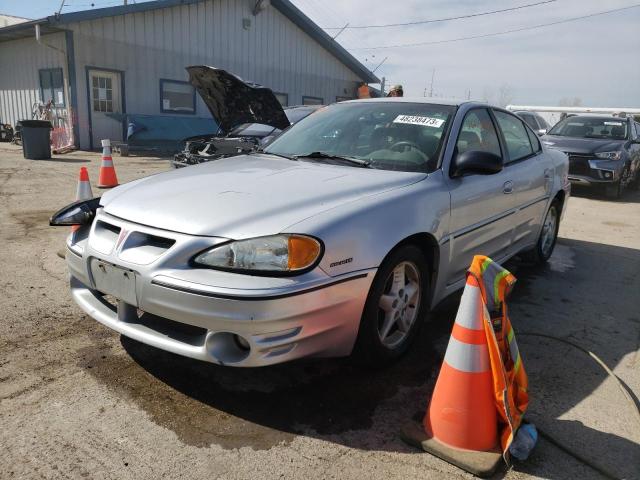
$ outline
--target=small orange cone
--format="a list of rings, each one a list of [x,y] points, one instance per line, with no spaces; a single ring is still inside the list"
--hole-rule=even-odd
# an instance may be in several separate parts
[[[422,427],[413,424],[403,428],[402,435],[403,440],[480,477],[491,475],[502,458],[497,429],[497,410],[494,402],[493,379],[483,319],[484,312],[481,291],[475,276],[468,275],[467,280],[445,356]]]
[[[93,195],[90,183],[89,178],[88,172],[86,167],[81,167],[80,169],[77,189],[76,194],[76,201],[83,200],[88,200],[93,198]]]
[[[76,201],[93,199],[93,195],[90,183],[89,178],[88,172],[86,167],[81,167],[79,173],[78,183],[76,193]],[[71,231],[74,232],[81,228],[77,225],[71,227]]]
[[[118,182],[111,154],[111,149],[110,140],[106,139],[101,141],[103,147],[102,160],[99,175],[98,188],[109,188],[117,186]]]

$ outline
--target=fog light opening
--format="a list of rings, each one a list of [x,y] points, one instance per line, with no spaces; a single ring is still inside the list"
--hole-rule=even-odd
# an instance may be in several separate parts
[[[234,334],[234,340],[239,348],[242,350],[250,351],[250,345],[248,341],[244,338],[236,334],[235,336]]]
[[[603,172],[604,178],[609,179],[611,179],[613,175],[612,176],[612,172],[606,171]]]
[[[209,333],[206,342],[206,349],[208,354],[215,360],[222,364],[232,364],[242,362],[249,356],[251,349],[250,344],[242,337],[234,333],[228,332]]]

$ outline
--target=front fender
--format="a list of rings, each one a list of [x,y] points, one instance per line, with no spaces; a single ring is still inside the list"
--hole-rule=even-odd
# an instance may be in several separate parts
[[[325,252],[319,266],[327,275],[334,276],[379,267],[383,260],[393,248],[405,239],[416,234],[429,233],[438,241],[448,234],[450,211],[450,195],[443,180],[441,171],[437,171],[420,182],[401,188],[365,198],[324,212],[288,227],[285,232],[303,232],[316,236],[324,242]]]

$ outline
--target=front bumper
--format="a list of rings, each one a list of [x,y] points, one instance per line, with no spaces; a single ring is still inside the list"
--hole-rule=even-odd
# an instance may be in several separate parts
[[[184,269],[184,260],[194,251],[201,251],[204,243],[215,243],[216,239],[205,239],[152,229],[114,218],[99,212],[90,232],[78,235],[79,241],[69,240],[66,258],[69,269],[72,298],[90,316],[121,334],[149,345],[181,355],[218,364],[246,367],[263,366],[305,357],[333,357],[350,355],[355,341],[364,305],[375,271],[364,271],[331,278],[318,269],[297,277],[275,278],[242,275],[206,269]],[[132,263],[146,257],[127,252],[127,239],[121,239],[119,247],[108,253],[96,229],[97,221],[105,221],[126,231],[128,236],[140,233],[170,237],[176,242],[155,260],[145,265]],[[135,293],[126,300],[115,300],[98,290],[92,264],[97,260],[126,270],[135,277]],[[175,268],[177,263],[182,263],[182,268]]]
[[[619,181],[623,163],[619,161],[614,161],[596,158],[589,155],[579,155],[569,153],[570,166],[569,171],[568,178],[571,183],[578,185],[591,186],[605,184],[610,184]]]

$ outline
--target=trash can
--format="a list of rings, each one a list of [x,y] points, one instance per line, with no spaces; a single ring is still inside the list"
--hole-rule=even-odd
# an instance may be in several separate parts
[[[20,123],[22,128],[21,129],[23,153],[24,158],[37,160],[42,159],[51,159],[50,131],[53,129],[50,121],[36,120],[22,120]]]

